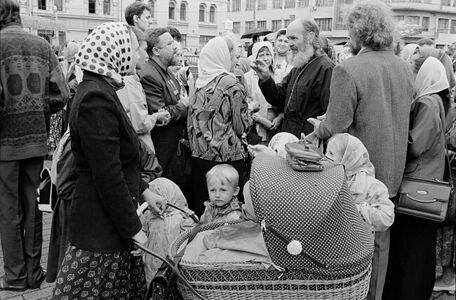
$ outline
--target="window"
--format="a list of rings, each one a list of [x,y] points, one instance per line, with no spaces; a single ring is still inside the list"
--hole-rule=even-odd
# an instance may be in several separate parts
[[[180,19],[181,21],[185,21],[186,20],[187,8],[187,4],[186,2],[182,2],[180,6]]]
[[[287,19],[285,20],[284,21],[284,27],[288,27],[288,26],[291,22],[293,20]]]
[[[263,21],[257,21],[257,27],[260,28],[266,28],[266,22],[265,20]]]
[[[332,29],[332,18],[323,18],[319,19],[315,19],[315,21],[318,26],[320,31],[331,31]]]
[[[452,19],[454,20],[451,20],[451,24],[450,33],[454,34],[455,32],[456,34],[456,20]]]
[[[422,20],[422,27],[424,31],[428,31],[429,30],[430,18],[431,17],[423,17]]]
[[[211,23],[215,23],[215,17],[216,9],[215,5],[211,5],[209,13],[209,22]]]
[[[448,33],[449,21],[449,19],[445,19],[439,18],[438,21],[438,29],[437,31],[441,33]]]
[[[199,38],[199,48],[201,49],[207,44],[210,39],[214,38],[214,36],[209,36],[201,35]]]
[[[180,42],[183,48],[186,48],[187,46],[187,35],[185,34],[181,34],[181,42]]]
[[[175,3],[171,1],[172,2],[169,2],[168,18],[171,19],[175,19]]]
[[[245,24],[246,29],[244,30],[248,31],[253,29],[255,25],[256,24],[252,21],[246,21]]]
[[[46,10],[46,0],[38,0],[38,9],[41,10]]]
[[[297,1],[293,0],[285,0],[285,8],[295,8],[295,2]]]
[[[276,9],[280,9],[282,8],[282,4],[283,0],[273,0],[273,8]]]
[[[232,9],[233,12],[240,11],[241,7],[241,0],[233,0]]]
[[[229,0],[227,0],[227,12],[230,12],[231,5],[231,1]]]
[[[204,4],[200,4],[199,9],[199,22],[205,22],[205,12],[206,6]]]
[[[63,0],[54,0],[54,6],[56,6],[58,12],[59,11],[63,11]]]
[[[451,6],[451,0],[441,0],[441,4],[444,6]]]
[[[241,23],[239,22],[233,22],[233,33],[240,33],[240,31]]]
[[[309,7],[309,1],[311,0],[298,0],[298,7]]]
[[[334,5],[334,0],[316,0],[316,2],[315,2],[317,7],[330,7]]]
[[[253,10],[254,6],[255,0],[246,0],[246,9],[247,11],[252,10]]]
[[[267,1],[265,0],[258,0],[258,10],[266,10],[267,6]]]
[[[282,28],[282,20],[272,20],[272,31],[275,32]]]
[[[152,18],[154,18],[155,6],[155,0],[149,0],[149,6],[151,13]]]
[[[406,23],[419,25],[420,23],[420,17],[418,16],[407,16],[406,21]]]
[[[111,0],[103,0],[103,14],[106,15],[110,15],[111,13]]]
[[[394,19],[398,22],[406,20],[405,19],[405,17],[403,16],[394,16]]]
[[[96,12],[96,0],[89,0],[88,2],[88,6],[89,14],[95,14]]]

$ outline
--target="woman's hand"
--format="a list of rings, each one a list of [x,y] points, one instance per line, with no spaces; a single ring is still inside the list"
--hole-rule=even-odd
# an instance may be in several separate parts
[[[162,108],[158,110],[159,111],[155,113],[152,115],[156,115],[157,119],[156,126],[158,127],[162,127],[168,125],[170,121],[171,117],[170,113],[166,110],[166,109]]]
[[[142,194],[142,195],[144,199],[149,205],[149,207],[154,214],[161,216],[165,210],[166,208],[166,200],[161,196],[155,193],[148,189],[146,189]]]
[[[252,62],[250,66],[256,73],[259,78],[263,81],[267,80],[268,79],[272,76],[268,65],[263,62],[259,60],[256,60]]]
[[[273,119],[271,128],[269,129],[272,130],[277,130],[280,126],[282,122],[284,115],[283,113],[280,113],[278,116]]]

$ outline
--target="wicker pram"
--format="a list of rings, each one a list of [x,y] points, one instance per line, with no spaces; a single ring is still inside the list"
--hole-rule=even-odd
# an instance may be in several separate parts
[[[318,278],[313,274],[307,273],[303,270],[293,269],[282,272],[275,270],[267,270],[259,263],[212,264],[193,263],[182,260],[178,266],[182,276],[204,297],[211,300],[260,300],[278,299],[282,300],[327,299],[348,300],[365,299],[368,291],[371,268],[371,264],[357,275],[339,279],[322,277]],[[189,230],[182,234],[172,243],[168,253],[169,257],[173,257],[177,254],[179,249],[187,240],[193,231]],[[178,280],[178,287],[184,299],[200,299],[188,288]],[[200,231],[211,230],[224,225],[223,223],[215,223],[202,226]]]
[[[275,156],[259,156],[253,161],[249,187],[250,195],[245,198],[247,203],[249,196],[258,221],[262,225],[265,244],[273,263],[284,269],[266,269],[259,263],[203,263],[180,260],[179,269],[184,278],[204,297],[211,300],[309,299],[318,299],[353,300],[366,298],[369,285],[373,247],[373,236],[369,228],[361,218],[348,192],[343,166],[329,166],[321,172],[294,172],[286,161]],[[186,231],[172,243],[168,253],[169,257],[175,257],[179,249],[190,237],[192,231]],[[290,240],[299,241],[302,245],[303,255],[293,255],[287,251],[287,245]],[[179,281],[179,289],[184,299],[200,299]],[[199,231],[212,230],[224,225],[219,223],[203,225]]]

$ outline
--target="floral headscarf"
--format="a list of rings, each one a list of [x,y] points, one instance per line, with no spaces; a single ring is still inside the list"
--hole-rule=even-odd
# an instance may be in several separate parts
[[[82,43],[76,56],[76,63],[81,69],[96,73],[111,78],[118,83],[123,83],[122,76],[129,74],[133,68],[132,59],[132,49],[130,35],[127,25],[121,22],[109,22],[100,25],[91,32]]]
[[[361,141],[357,138],[347,133],[337,134],[329,139],[327,147],[326,156],[336,162],[344,164],[345,170],[348,181],[353,176],[360,172],[364,171],[371,176],[375,176],[375,169],[369,158],[369,153]]]

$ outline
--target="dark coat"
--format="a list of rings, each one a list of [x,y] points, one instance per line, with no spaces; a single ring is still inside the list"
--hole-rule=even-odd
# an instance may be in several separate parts
[[[160,109],[166,109],[171,114],[171,121],[166,127],[155,126],[151,132],[151,137],[154,144],[157,158],[159,163],[163,169],[163,177],[169,177],[168,173],[172,166],[174,159],[175,161],[178,144],[186,130],[185,122],[187,115],[187,107],[181,103],[178,102],[180,98],[180,86],[177,80],[157,63],[153,59],[149,59],[144,67],[138,73],[142,85],[146,96],[149,114],[155,113]]]
[[[71,210],[69,239],[72,245],[82,249],[99,252],[109,252],[127,249],[131,239],[141,228],[141,223],[136,213],[140,194],[147,188],[147,184],[140,179],[140,151],[139,140],[116,94],[113,86],[101,76],[86,71],[74,99],[70,117],[70,125],[71,143],[76,165],[77,178]]]
[[[307,118],[323,115],[326,111],[329,100],[332,71],[334,67],[334,63],[329,59],[327,55],[322,55],[318,57],[314,57],[304,66],[300,68],[293,68],[287,76],[285,76],[281,83],[276,85],[272,77],[263,82],[260,80],[259,86],[267,102],[284,112],[284,118],[281,131],[289,132],[299,137],[303,133],[308,134],[313,131],[313,125],[307,122]]]

